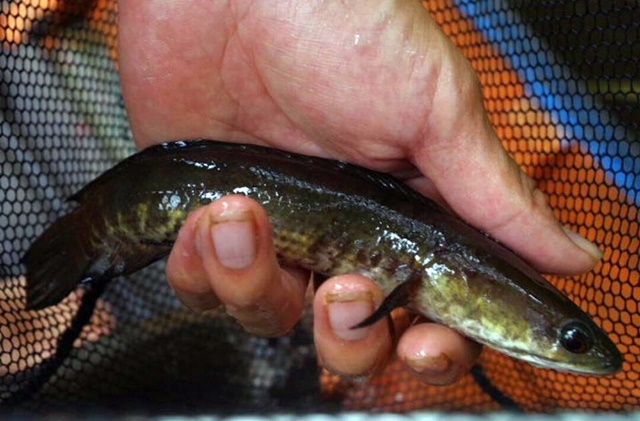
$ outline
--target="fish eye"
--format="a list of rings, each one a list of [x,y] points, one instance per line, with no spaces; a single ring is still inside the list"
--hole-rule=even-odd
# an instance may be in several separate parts
[[[561,329],[559,337],[560,342],[564,349],[575,354],[583,354],[589,351],[593,345],[593,334],[590,328],[585,323],[574,320],[566,323]]]

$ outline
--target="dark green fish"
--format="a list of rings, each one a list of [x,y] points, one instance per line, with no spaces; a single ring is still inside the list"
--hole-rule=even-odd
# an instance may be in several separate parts
[[[266,208],[273,226],[277,252],[284,262],[327,275],[358,272],[375,280],[388,296],[378,310],[358,326],[368,325],[387,315],[394,307],[403,306],[434,321],[440,322],[483,344],[539,366],[588,374],[606,374],[618,371],[622,365],[622,355],[604,332],[580,309],[514,253],[390,176],[344,163],[283,152],[269,148],[208,141],[170,143],[152,147],[125,160],[93,181],[71,198],[80,205],[57,221],[36,240],[25,257],[28,308],[38,309],[58,303],[81,282],[102,281],[136,271],[167,255],[188,213],[227,194],[241,194],[254,198]]]

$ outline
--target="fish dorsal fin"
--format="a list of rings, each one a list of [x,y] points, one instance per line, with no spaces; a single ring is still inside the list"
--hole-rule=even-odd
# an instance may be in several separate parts
[[[391,203],[395,203],[399,197],[414,202],[421,203],[423,207],[433,211],[444,211],[437,204],[414,190],[404,183],[388,174],[375,171],[344,162],[325,158],[308,156],[282,151],[264,146],[230,143],[216,140],[194,139],[194,140],[163,143],[149,147],[124,159],[69,197],[68,200],[82,203],[88,200],[96,189],[97,185],[109,182],[123,170],[132,164],[169,155],[178,156],[200,151],[244,151],[248,154],[257,153],[265,153],[265,156],[278,156],[282,158],[305,162],[312,166],[314,165],[356,178],[380,187],[379,191],[385,191],[391,194],[387,200]]]
[[[431,199],[424,196],[410,187],[404,182],[396,178],[389,174],[376,171],[361,167],[345,162],[339,162],[341,171],[345,172],[379,186],[388,191],[394,192],[394,194],[399,195],[412,202],[420,203],[430,211],[445,212],[443,208],[438,205]]]
[[[173,153],[180,150],[190,150],[196,148],[201,148],[210,142],[190,141],[178,141],[174,142],[164,143],[148,147],[140,152],[133,154],[119,162],[115,165],[87,184],[75,193],[68,197],[67,200],[79,203],[85,202],[98,183],[104,183],[110,180],[120,172],[122,168],[136,162]]]

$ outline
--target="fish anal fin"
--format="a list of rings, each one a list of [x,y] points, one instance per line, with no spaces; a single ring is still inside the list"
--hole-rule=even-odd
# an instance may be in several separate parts
[[[140,244],[145,246],[161,248],[165,248],[170,250],[173,246],[175,241],[171,240],[162,240],[146,239],[144,238],[139,240]]]
[[[356,329],[372,325],[390,315],[390,314],[395,308],[406,306],[412,302],[412,297],[415,290],[420,284],[421,278],[418,273],[413,273],[411,277],[406,281],[400,284],[388,294],[382,303],[371,315],[361,322],[352,327],[351,329]]]

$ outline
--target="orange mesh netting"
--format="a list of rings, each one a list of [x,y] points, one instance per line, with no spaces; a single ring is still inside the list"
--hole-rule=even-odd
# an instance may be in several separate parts
[[[20,259],[37,234],[67,208],[63,199],[134,150],[118,82],[115,46],[117,9],[114,1],[22,0],[0,2],[0,346],[0,401],[4,407],[39,411],[75,407],[110,410],[125,401],[129,410],[188,412],[214,410],[221,412],[295,410],[308,412],[344,409],[403,411],[418,409],[478,411],[509,409],[548,411],[570,408],[598,410],[632,410],[640,408],[639,270],[640,110],[639,102],[640,8],[625,0],[558,2],[439,0],[422,2],[471,62],[482,80],[489,117],[510,153],[540,185],[561,222],[601,246],[605,257],[595,270],[580,277],[550,278],[606,330],[625,355],[624,371],[609,377],[586,377],[538,369],[486,349],[480,363],[459,383],[446,387],[428,387],[414,380],[397,362],[366,383],[350,383],[325,373],[318,378],[308,320],[288,337],[277,339],[251,338],[224,317],[197,316],[182,308],[165,283],[162,262],[107,286],[106,290],[80,289],[60,305],[38,312],[22,311],[24,295]]]

